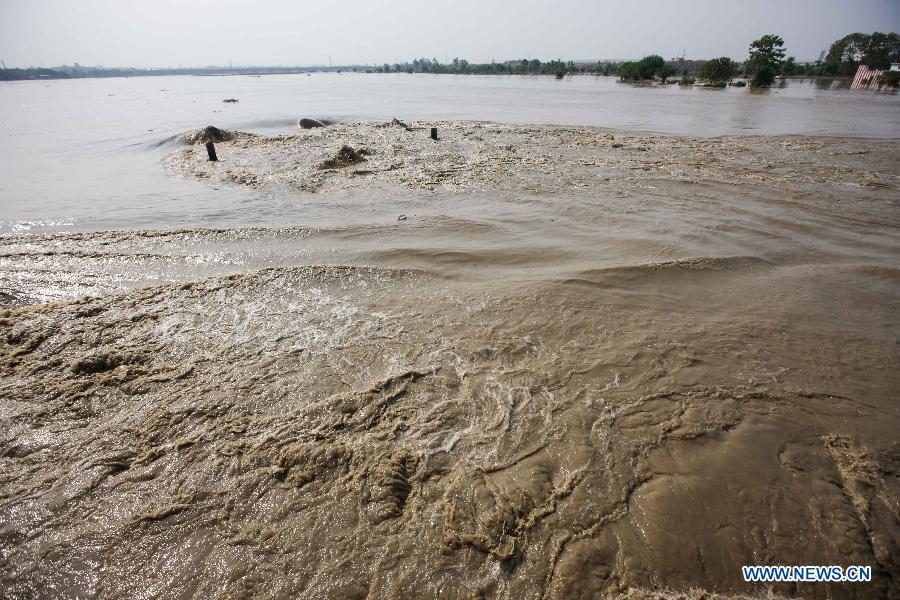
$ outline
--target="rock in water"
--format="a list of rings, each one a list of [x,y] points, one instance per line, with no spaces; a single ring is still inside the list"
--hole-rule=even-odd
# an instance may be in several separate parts
[[[303,129],[308,129],[321,127],[325,127],[326,124],[322,121],[315,119],[307,118],[303,118],[298,121],[298,126]]]

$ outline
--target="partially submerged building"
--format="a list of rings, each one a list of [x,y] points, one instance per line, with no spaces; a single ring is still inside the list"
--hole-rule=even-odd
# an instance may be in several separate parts
[[[850,90],[862,90],[885,91],[893,88],[885,82],[882,76],[887,71],[876,69],[871,69],[865,65],[860,64],[850,86]],[[900,70],[900,63],[895,63],[891,65],[890,71],[895,71]]]

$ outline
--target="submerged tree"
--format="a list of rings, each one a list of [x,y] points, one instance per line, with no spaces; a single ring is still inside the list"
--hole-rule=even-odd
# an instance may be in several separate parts
[[[641,79],[641,73],[637,62],[631,61],[626,61],[619,65],[616,71],[616,73],[621,80],[637,80]]]
[[[617,74],[621,80],[649,80],[657,77],[663,81],[674,73],[674,69],[659,55],[650,55],[636,62],[632,61],[625,62],[620,65],[617,70]]]
[[[677,70],[674,66],[668,63],[664,63],[662,67],[658,70],[656,74],[664,84],[668,78],[676,74]]]
[[[752,42],[749,49],[750,53],[746,65],[751,75],[750,83],[751,87],[770,87],[774,81],[775,77],[780,73],[785,54],[783,38],[773,34],[768,34]]]
[[[798,68],[795,57],[789,56],[782,65],[782,69],[781,74],[786,77],[792,76],[797,73]]]
[[[896,88],[900,86],[900,71],[884,71],[880,78],[881,83],[888,86]]]
[[[700,78],[712,82],[717,82],[728,83],[733,77],[736,71],[737,64],[728,57],[721,57],[706,61],[700,69],[698,74]]]

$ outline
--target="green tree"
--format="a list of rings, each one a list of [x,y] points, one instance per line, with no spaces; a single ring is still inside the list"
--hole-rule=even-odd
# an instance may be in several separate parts
[[[834,42],[831,46],[825,60],[825,72],[830,75],[852,75],[856,70],[862,57],[863,49],[869,42],[869,35],[861,33],[852,33]]]
[[[651,79],[656,75],[661,73],[665,66],[665,61],[660,55],[651,55],[642,59],[638,64],[641,75],[641,79]]]
[[[873,69],[888,70],[891,64],[900,57],[900,36],[896,33],[886,33],[874,32],[869,38],[868,43],[865,45],[862,60],[863,64]]]
[[[751,74],[750,87],[770,87],[781,68],[785,54],[783,38],[773,34],[767,34],[751,43],[749,50],[749,57],[746,64]]]
[[[736,65],[732,59],[728,57],[720,57],[705,62],[698,72],[700,78],[710,82],[722,82],[727,83],[732,79],[736,71]]]

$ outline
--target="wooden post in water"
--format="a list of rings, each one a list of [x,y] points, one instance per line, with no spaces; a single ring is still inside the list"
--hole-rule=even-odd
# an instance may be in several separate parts
[[[431,130],[431,139],[435,140],[436,142],[438,139],[437,129],[436,127],[432,127]]]
[[[208,161],[218,161],[217,157],[214,144],[212,141],[206,143],[206,147],[208,154]]]

